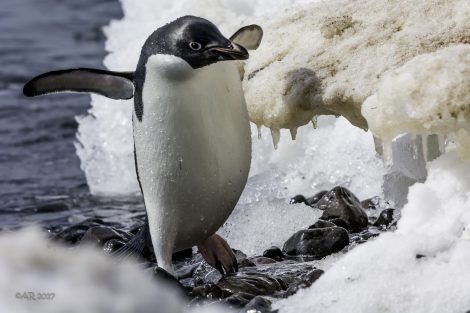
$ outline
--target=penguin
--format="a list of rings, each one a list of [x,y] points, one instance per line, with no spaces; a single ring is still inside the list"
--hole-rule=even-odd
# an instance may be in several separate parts
[[[193,16],[183,16],[159,28],[149,36],[142,48],[136,70],[132,72],[120,72],[83,68],[49,72],[33,78],[23,87],[24,94],[29,97],[59,92],[85,92],[96,93],[112,99],[134,99],[133,124],[134,151],[136,170],[145,205],[147,222],[135,237],[116,254],[122,256],[129,252],[141,252],[147,242],[151,242],[159,268],[175,276],[171,254],[197,245],[205,260],[223,274],[237,270],[236,258],[227,242],[216,233],[232,212],[246,184],[251,162],[251,135],[248,115],[240,77],[239,61],[249,59],[248,51],[259,48],[263,35],[262,27],[255,25],[249,25],[241,28],[228,39],[208,20]]]

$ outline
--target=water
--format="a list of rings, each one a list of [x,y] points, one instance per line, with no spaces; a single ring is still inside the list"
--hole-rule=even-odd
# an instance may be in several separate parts
[[[121,4],[115,0],[21,0],[3,0],[0,9],[0,213],[0,229],[11,229],[33,223],[38,223],[57,229],[90,216],[100,215],[104,216],[119,215],[116,210],[126,215],[129,209],[142,208],[139,199],[102,199],[91,196],[73,144],[78,126],[75,117],[86,112],[89,107],[90,99],[88,95],[57,95],[28,99],[22,96],[22,86],[29,79],[38,74],[55,69],[75,67],[86,67],[103,68],[102,61],[105,55],[104,44],[105,38],[101,29],[112,19],[122,18]]]

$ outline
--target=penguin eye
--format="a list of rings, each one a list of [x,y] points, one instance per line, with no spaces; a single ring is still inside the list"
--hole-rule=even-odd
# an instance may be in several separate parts
[[[191,49],[195,51],[199,51],[202,47],[202,45],[200,43],[196,42],[190,42],[189,45]]]

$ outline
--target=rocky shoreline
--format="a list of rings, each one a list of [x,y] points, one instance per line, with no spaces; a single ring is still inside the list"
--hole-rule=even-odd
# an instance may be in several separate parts
[[[234,249],[240,270],[236,273],[223,276],[207,264],[199,253],[190,249],[174,254],[174,261],[178,280],[158,269],[150,246],[141,255],[142,267],[157,279],[168,282],[178,288],[187,299],[190,306],[224,304],[241,312],[252,310],[259,312],[271,312],[272,301],[289,297],[299,290],[310,286],[324,273],[324,269],[317,267],[314,261],[319,260],[336,253],[346,253],[358,245],[378,236],[385,231],[394,230],[398,217],[393,208],[377,197],[361,201],[348,189],[339,186],[327,191],[322,191],[311,197],[297,195],[291,199],[291,205],[307,205],[323,212],[319,220],[307,228],[298,230],[280,247],[268,247],[261,255],[249,257],[241,251]],[[52,236],[54,240],[70,245],[94,245],[102,249],[108,255],[123,246],[141,227],[138,225],[125,229],[118,223],[96,218],[90,218],[68,227]],[[143,222],[145,216],[143,212],[133,217]]]

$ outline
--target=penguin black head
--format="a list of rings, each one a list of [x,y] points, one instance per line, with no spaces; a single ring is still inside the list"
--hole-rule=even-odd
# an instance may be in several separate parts
[[[191,16],[184,16],[156,30],[147,40],[142,51],[142,56],[146,59],[152,55],[159,54],[164,54],[173,55],[182,58],[194,69],[200,68],[220,61],[237,60],[243,60],[248,59],[249,54],[246,48],[239,44],[224,37],[216,26],[208,20],[202,18]]]

